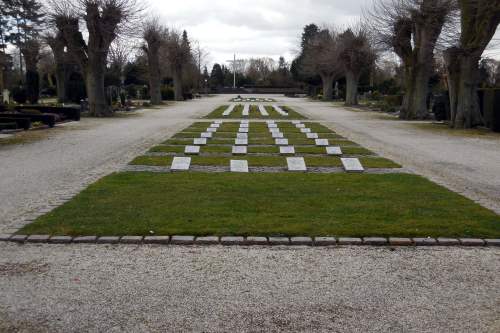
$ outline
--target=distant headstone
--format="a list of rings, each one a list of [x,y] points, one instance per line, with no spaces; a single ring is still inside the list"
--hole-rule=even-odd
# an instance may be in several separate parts
[[[205,138],[195,138],[193,144],[196,145],[206,145],[207,143],[207,139]]]
[[[317,133],[308,133],[306,134],[308,139],[318,139],[319,137]]]
[[[204,132],[206,133],[201,133],[201,138],[206,138],[208,139],[213,137],[213,133],[209,132]]]
[[[247,153],[247,146],[233,146],[232,149],[232,154],[235,155],[246,155]]]
[[[307,133],[305,134],[310,133],[311,133],[311,129],[309,128],[302,128],[300,129],[301,133]]]
[[[198,155],[200,152],[200,146],[186,146],[185,149],[185,154],[190,155]]]
[[[339,156],[343,154],[341,148],[339,147],[328,146],[330,147],[326,147],[326,153],[329,155]]]
[[[230,168],[231,172],[244,173],[248,173],[249,171],[248,165],[248,161],[244,160],[231,160],[230,163]]]
[[[191,162],[191,158],[189,157],[174,157],[171,167],[171,170],[174,171],[185,171],[189,170]]]
[[[280,147],[280,154],[283,155],[293,155],[295,154],[295,150],[294,146],[284,146]]]
[[[346,172],[364,172],[365,169],[363,167],[359,159],[355,158],[341,158],[342,163]]]
[[[275,139],[284,138],[284,134],[280,132],[273,132],[272,134],[272,138]]]
[[[291,171],[307,171],[307,169],[304,158],[302,157],[288,157],[287,160],[288,170]]]
[[[248,134],[246,133],[237,133],[237,139],[248,139]]]
[[[235,141],[235,145],[244,145],[244,146],[248,145],[248,139],[236,139]]]
[[[326,139],[316,139],[315,142],[316,146],[324,147],[329,146],[329,141]]]
[[[278,139],[276,139],[275,142],[276,145],[282,145],[286,146],[290,143],[288,143],[288,139],[280,138]]]

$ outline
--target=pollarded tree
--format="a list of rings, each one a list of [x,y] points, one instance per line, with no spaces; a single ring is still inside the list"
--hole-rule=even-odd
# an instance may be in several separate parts
[[[159,60],[161,48],[166,39],[168,32],[165,28],[160,25],[158,19],[152,18],[145,22],[143,29],[143,38],[145,42],[143,49],[147,56],[148,60],[148,69],[150,90],[151,102],[152,105],[158,105],[162,103],[161,86],[161,81],[160,60]]]
[[[318,75],[321,77],[323,85],[323,100],[333,100],[333,82],[342,74],[342,67],[339,60],[340,51],[337,33],[328,29],[323,29],[313,36],[305,47],[301,68],[304,73],[310,75]]]
[[[56,77],[57,95],[59,103],[65,103],[67,94],[66,93],[66,66],[67,58],[66,60],[65,50],[66,44],[61,32],[47,34],[44,39],[51,49],[54,57],[55,65],[56,69],[55,70]]]
[[[175,30],[171,29],[168,32],[164,49],[165,49],[165,53],[174,82],[175,101],[180,101],[184,100],[183,91],[183,71],[192,60],[192,57],[190,45],[186,30],[182,34]]]
[[[353,29],[348,29],[338,36],[340,52],[339,53],[339,59],[343,66],[346,78],[346,105],[358,105],[358,87],[360,77],[363,71],[368,70],[373,66],[376,59],[376,53],[370,42],[367,32],[364,27],[359,26]]]
[[[380,41],[391,47],[403,62],[405,79],[405,94],[400,117],[404,119],[424,119],[428,116],[427,99],[429,88],[429,83],[433,68],[435,47],[443,29],[455,7],[455,0],[387,0],[385,1],[377,2],[371,15],[374,23],[373,30],[379,32]]]
[[[500,0],[458,0],[461,19],[461,33],[459,42],[457,46],[448,49],[445,53],[445,60],[447,65],[448,75],[448,82],[450,93],[451,115],[451,126],[455,128],[470,128],[483,124],[483,120],[480,112],[477,91],[479,80],[479,63],[482,55],[493,37],[500,22]]]
[[[39,97],[39,75],[37,67],[40,57],[40,50],[41,46],[37,39],[31,39],[24,42],[21,47],[21,51],[23,55],[26,66],[26,84],[28,101],[32,104],[37,104]]]
[[[109,116],[113,113],[107,102],[104,84],[107,60],[111,44],[116,39],[122,28],[138,11],[135,0],[78,0],[70,6],[66,0],[52,0],[52,6],[55,13],[54,20],[55,24],[64,37],[68,50],[77,62],[85,79],[89,105],[89,114],[96,117]],[[88,35],[87,42],[79,26],[80,18],[85,23]]]

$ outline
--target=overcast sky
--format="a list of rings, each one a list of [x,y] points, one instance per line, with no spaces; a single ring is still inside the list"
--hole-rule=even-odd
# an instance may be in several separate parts
[[[363,14],[363,10],[371,6],[372,0],[210,0],[148,0],[150,4],[150,12],[154,15],[159,16],[167,26],[174,27],[178,29],[186,29],[192,38],[198,40],[204,49],[211,53],[207,61],[210,65],[216,62],[222,63],[232,58],[235,52],[238,58],[244,58],[266,56],[277,60],[282,54],[289,61],[293,59],[298,47],[301,33],[304,26],[310,23],[315,23],[319,25],[330,25],[343,26],[359,21]],[[498,46],[488,54],[496,58],[500,58],[500,52]],[[497,37],[494,44],[500,44]]]

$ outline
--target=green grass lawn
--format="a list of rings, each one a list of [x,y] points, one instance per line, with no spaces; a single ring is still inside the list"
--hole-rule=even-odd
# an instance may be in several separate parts
[[[301,174],[291,173],[269,174],[229,174],[182,173],[168,174],[136,173],[117,173],[104,178],[89,187],[72,200],[19,231],[19,234],[86,235],[150,235],[151,230],[156,235],[202,235],[323,236],[476,237],[487,238],[500,238],[500,217],[475,203],[419,176],[403,174],[373,175],[363,174]]]
[[[250,112],[248,117],[244,117],[242,114],[243,108],[242,104],[236,106],[229,116],[222,116],[223,112],[230,106],[228,105],[224,105],[217,108],[212,112],[204,118],[209,119],[267,119],[271,120],[276,119],[293,119],[297,120],[308,119],[289,107],[281,107],[290,114],[287,116],[282,116],[277,112],[270,106],[265,107],[269,114],[269,116],[262,116],[258,109],[258,105],[250,105]]]

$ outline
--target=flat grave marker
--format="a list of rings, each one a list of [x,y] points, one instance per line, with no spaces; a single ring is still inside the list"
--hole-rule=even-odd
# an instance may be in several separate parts
[[[365,170],[360,161],[358,158],[341,158],[341,161],[343,165],[346,172],[364,172]]]
[[[281,132],[279,128],[270,128],[269,131],[271,133],[279,133]]]
[[[278,145],[286,146],[290,143],[288,143],[288,139],[280,138],[276,139],[275,140],[275,144]]]
[[[237,137],[235,138],[240,139],[248,139],[248,134],[246,133],[237,133]]]
[[[300,129],[301,133],[308,134],[306,133],[311,133],[311,129],[309,128],[302,128]]]
[[[280,132],[273,132],[272,134],[272,138],[275,139],[279,139],[284,138],[284,134]]]
[[[291,171],[307,171],[307,169],[304,158],[302,157],[288,157],[287,160],[288,170]]]
[[[216,133],[218,129],[216,128],[207,128],[207,132],[210,133]]]
[[[240,128],[239,131],[239,133],[249,133],[249,128]]]
[[[296,124],[301,124],[301,121],[295,120],[291,122],[293,123],[291,124],[298,125]]]
[[[269,125],[270,124],[275,124],[275,121],[273,120],[269,120],[265,122]]]
[[[248,165],[248,161],[244,160],[231,160],[230,163],[230,168],[231,172],[244,173],[248,173],[249,171]]]
[[[241,120],[241,122],[239,123],[244,124],[249,124],[249,120]]]
[[[193,144],[196,145],[206,145],[207,143],[207,139],[205,138],[196,138],[195,140],[194,138]]]
[[[232,154],[235,155],[246,155],[247,153],[247,146],[233,146],[232,149]]]
[[[240,145],[247,146],[248,144],[248,139],[236,139],[235,141],[235,145],[237,145],[242,146]]]
[[[297,126],[295,127],[299,129],[306,128],[306,125],[301,123],[294,125]]]
[[[280,149],[280,154],[283,155],[293,155],[295,154],[295,150],[294,146],[281,146]]]
[[[223,124],[223,121],[219,120],[214,121],[215,124],[220,124],[218,125]]]
[[[220,128],[220,124],[215,123],[213,124],[212,125],[211,123],[210,128],[218,128],[216,129]]]
[[[247,117],[249,116],[250,109],[250,105],[249,104],[245,104],[242,112],[242,116]]]
[[[174,158],[171,165],[171,170],[174,171],[185,171],[189,170],[191,162],[191,158],[189,157],[174,157]]]
[[[341,149],[340,147],[328,146],[330,147],[326,147],[326,152],[328,155],[339,156],[343,154]]]
[[[270,123],[269,125],[268,123],[268,128],[278,128],[278,125],[274,123]]]
[[[202,135],[199,137],[204,138],[205,138],[209,139],[213,137],[213,133],[211,132],[205,132],[200,134]]]
[[[250,126],[250,124],[248,123],[241,123],[240,126],[240,128],[249,128]]]
[[[200,146],[186,146],[185,149],[185,154],[192,155],[198,155],[200,152]]]
[[[229,116],[234,110],[236,106],[237,105],[233,104],[229,106],[228,109],[225,110],[222,115],[225,116]]]
[[[317,133],[306,133],[307,138],[310,139],[318,139],[319,137]]]
[[[317,146],[324,147],[329,146],[329,142],[328,139],[316,139],[315,141],[315,145]]]
[[[261,115],[265,117],[269,116],[269,114],[265,108],[264,105],[259,105],[259,111],[261,114]]]

